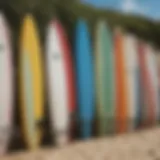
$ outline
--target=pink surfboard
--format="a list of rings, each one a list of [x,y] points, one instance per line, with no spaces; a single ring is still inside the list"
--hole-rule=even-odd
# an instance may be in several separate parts
[[[4,154],[6,152],[10,141],[12,129],[12,125],[13,101],[13,70],[12,57],[11,46],[10,35],[7,23],[3,14],[1,12],[0,15],[0,155]]]
[[[150,98],[148,109],[149,124],[156,124],[159,111],[158,93],[158,73],[156,63],[156,59],[153,46],[152,46],[148,44],[146,44],[146,56],[147,70],[148,74],[149,90],[149,94],[150,94],[148,98],[149,100]]]

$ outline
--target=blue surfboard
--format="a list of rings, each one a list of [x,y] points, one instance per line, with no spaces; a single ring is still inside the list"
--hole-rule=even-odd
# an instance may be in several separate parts
[[[79,20],[76,27],[76,31],[75,36],[76,34],[75,41],[75,50],[76,70],[77,86],[78,106],[78,118],[80,126],[80,136],[84,139],[89,138],[92,134],[92,126],[94,117],[95,107],[94,96],[95,92],[94,87],[94,82],[93,67],[92,52],[91,41],[89,31],[86,22],[82,20]]]

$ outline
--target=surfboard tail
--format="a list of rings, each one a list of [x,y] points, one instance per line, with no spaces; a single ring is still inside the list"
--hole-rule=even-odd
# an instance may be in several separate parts
[[[54,141],[55,143],[58,147],[62,147],[68,144],[69,140],[69,134],[68,129],[61,129],[63,128],[59,129],[61,128],[57,129],[59,128],[55,129],[52,133],[53,135],[52,136],[54,137]]]
[[[0,157],[3,156],[6,152],[6,148],[5,150],[6,145],[4,148],[4,146],[2,147],[1,145],[0,152]]]
[[[81,121],[80,123],[81,129],[80,133],[81,131],[81,135],[83,139],[87,139],[91,137],[92,133],[92,121]]]
[[[106,127],[105,118],[103,118],[99,117],[98,120],[97,127],[98,133],[97,131],[98,136],[104,136],[106,132]]]
[[[75,112],[71,113],[70,112],[70,117],[69,128],[69,132],[70,138],[69,136],[70,139],[68,140],[72,141],[76,138],[77,134],[77,125],[76,127],[77,123],[76,114]]]
[[[60,147],[61,147],[67,144],[68,142],[68,135],[66,134],[61,134],[57,136],[56,140],[56,144]]]

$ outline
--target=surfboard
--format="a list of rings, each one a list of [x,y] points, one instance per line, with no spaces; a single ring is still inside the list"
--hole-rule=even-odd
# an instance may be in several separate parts
[[[137,129],[141,128],[142,118],[142,114],[144,102],[143,99],[144,101],[143,92],[143,84],[141,71],[143,71],[140,69],[144,67],[141,67],[140,61],[142,56],[141,55],[143,52],[142,43],[141,45],[140,40],[137,36],[136,42],[137,58],[138,67],[137,78],[137,83],[136,88],[137,94],[136,113],[135,128]]]
[[[123,52],[124,52],[123,46],[123,42],[124,38],[123,37],[123,33],[121,29],[120,28],[116,28],[114,34],[114,45],[115,63],[115,67],[116,91],[116,130],[118,133],[122,133],[127,131],[127,125],[128,121],[127,116],[128,116],[128,112],[127,105],[128,107],[127,93],[127,89],[128,89],[126,84],[126,80],[125,67],[125,60]]]
[[[19,67],[20,93],[20,104],[21,118],[24,137],[24,138],[26,145],[29,149],[36,149],[39,145],[41,140],[42,134],[42,126],[41,126],[44,116],[44,107],[43,80],[43,67],[42,62],[41,47],[37,30],[34,20],[32,16],[33,15],[27,14],[24,18],[21,32],[20,43]]]
[[[76,134],[75,135],[76,127],[76,119],[75,115],[77,107],[75,106],[77,105],[76,94],[75,76],[75,67],[73,61],[73,56],[71,52],[71,47],[66,33],[61,24],[59,22],[59,31],[61,35],[61,39],[64,52],[65,52],[64,56],[65,62],[66,73],[67,87],[68,105],[69,111],[69,137],[70,135],[69,139],[72,140],[73,140]]]
[[[143,128],[144,127],[147,125],[148,121],[148,101],[149,93],[148,74],[147,70],[146,55],[146,46],[145,42],[140,41],[138,45],[138,58],[140,69],[140,83],[139,81],[141,88],[140,92],[141,96],[140,95],[141,99],[141,114],[140,124]]]
[[[13,75],[14,69],[12,55],[10,34],[9,27],[6,20],[4,15],[2,14],[4,13],[0,13],[0,89],[1,87],[0,92],[1,96],[0,97],[0,131],[0,155],[6,153],[10,140],[13,128],[13,116],[14,98],[13,94],[14,90],[14,86],[13,88],[14,82],[13,84],[14,79]]]
[[[114,78],[114,58],[112,40],[112,36],[110,31],[107,25],[104,21],[100,21],[97,26],[96,31],[95,40],[96,38],[95,45],[95,67],[96,75],[95,73],[96,85],[96,94],[97,104],[96,102],[97,110],[97,116],[98,124],[97,122],[98,134],[100,135],[104,135],[107,133],[111,133],[114,131],[115,127],[115,95],[114,91],[115,87]]]
[[[125,33],[124,35],[124,39],[123,43],[124,51],[125,65],[125,73],[127,78],[126,83],[127,87],[128,107],[128,130],[131,131],[135,129],[136,125],[136,121],[138,106],[138,93],[137,89],[138,81],[138,61],[137,44],[136,37],[129,33]]]
[[[153,47],[149,44],[147,44],[146,47],[146,58],[147,68],[148,76],[149,90],[148,107],[149,107],[147,111],[148,111],[148,119],[149,123],[153,125],[156,124],[158,115],[159,115],[159,111],[158,94],[158,74],[157,70],[156,61],[154,53],[154,51]]]
[[[50,23],[47,30],[46,49],[46,62],[47,74],[48,90],[50,114],[52,126],[51,131],[52,129],[53,136],[57,145],[61,146],[65,144],[69,141],[70,137],[69,138],[70,127],[69,129],[70,123],[70,115],[72,115],[75,111],[76,107],[75,84],[74,78],[73,63],[71,53],[68,42],[66,33],[64,31],[61,24],[56,20]]]
[[[157,55],[156,47],[155,49],[152,45],[151,49],[152,57],[151,61],[152,59],[153,73],[152,71],[153,77],[153,81],[154,85],[153,88],[154,86],[155,98],[155,123],[153,124],[157,124],[159,123],[160,111],[159,104],[160,106],[159,95],[159,87],[158,89],[159,85],[159,81],[158,72],[158,67],[156,61],[157,56],[156,53]]]
[[[158,80],[158,97],[160,100],[160,55],[160,51],[157,49],[155,53],[156,57],[157,70]],[[157,122],[160,123],[160,112],[157,116]],[[160,103],[160,101],[159,99],[158,103]]]
[[[92,134],[92,127],[94,116],[95,108],[94,97],[95,99],[94,82],[94,74],[93,72],[94,68],[93,63],[91,41],[90,36],[89,29],[85,21],[80,19],[77,23],[76,27],[75,36],[75,50],[76,70],[77,89],[78,103],[78,116],[80,127],[80,133],[82,138],[84,139],[89,138]]]
[[[157,61],[157,56],[158,52],[156,48],[155,47],[151,47],[152,51],[152,56],[153,56],[152,60],[153,68],[154,71],[152,72],[154,73],[153,76],[154,79],[152,80],[154,81],[155,95],[156,95],[155,98],[156,103],[155,104],[156,106],[155,111],[155,115],[156,117],[155,118],[156,124],[159,124],[160,116],[160,111],[159,104],[160,106],[159,93],[159,73]]]

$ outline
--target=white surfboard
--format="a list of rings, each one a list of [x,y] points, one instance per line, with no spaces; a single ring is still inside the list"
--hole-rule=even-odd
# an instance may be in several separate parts
[[[151,92],[152,92],[154,104],[153,103],[153,108],[152,108],[154,112],[155,116],[154,119],[155,117],[155,121],[156,123],[159,118],[160,113],[158,95],[158,73],[156,60],[155,51],[153,47],[151,45],[147,44],[146,47],[146,58],[147,66],[149,74],[149,77],[151,81],[152,88]]]
[[[12,125],[13,119],[12,120],[13,108],[13,69],[12,58],[11,45],[9,29],[6,22],[4,15],[1,12],[0,15],[0,154],[2,154],[6,152],[11,136],[12,129]]]
[[[128,107],[128,121],[129,119],[128,127],[129,131],[133,130],[136,126],[136,121],[138,102],[137,104],[138,99],[137,97],[137,93],[138,69],[138,65],[137,44],[136,37],[135,37],[131,34],[127,34],[127,32],[124,36],[124,51],[125,63],[125,67],[127,83],[127,87]]]
[[[48,76],[48,91],[50,111],[50,114],[52,126],[52,134],[53,132],[55,138],[56,144],[60,146],[65,144],[68,140],[68,136],[69,120],[69,115],[67,97],[67,85],[66,80],[65,69],[63,49],[61,45],[60,39],[60,35],[58,31],[58,28],[56,20],[55,22],[50,23],[47,33],[46,56],[46,64]]]

